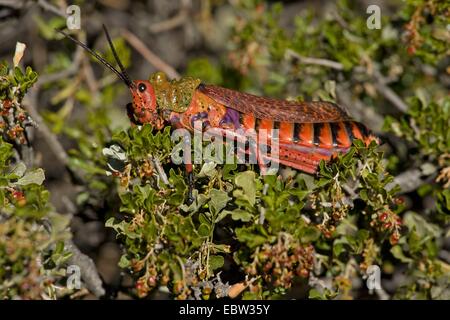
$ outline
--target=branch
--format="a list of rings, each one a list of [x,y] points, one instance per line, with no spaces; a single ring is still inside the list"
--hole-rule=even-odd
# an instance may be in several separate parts
[[[379,93],[386,99],[390,102],[399,110],[403,112],[407,112],[409,108],[407,104],[389,87],[385,84],[388,82],[386,78],[377,70],[374,70],[373,75],[376,81],[375,86]]]
[[[379,93],[386,99],[390,102],[399,110],[403,112],[407,112],[409,106],[390,88],[385,84],[388,83],[388,79],[383,76],[378,70],[373,70],[373,77],[375,81],[375,86]],[[309,57],[305,57],[300,55],[296,52],[291,49],[287,49],[286,52],[287,57],[295,58],[301,63],[307,64],[318,65],[330,68],[337,70],[344,70],[344,65],[338,62],[326,59],[315,58]],[[363,71],[367,72],[366,67]]]
[[[82,60],[83,54],[83,50],[81,47],[77,46],[73,59],[73,61],[69,67],[59,72],[53,73],[47,75],[45,74],[40,76],[39,80],[36,84],[36,86],[42,87],[43,85],[63,79],[67,78],[79,71],[79,67]]]
[[[344,68],[343,64],[342,64],[338,62],[326,59],[317,58],[309,57],[305,57],[300,55],[296,52],[291,49],[287,49],[286,52],[287,57],[293,58],[297,59],[300,63],[307,64],[318,65],[331,68],[337,70],[343,70]]]
[[[38,112],[36,107],[37,103],[37,98],[38,90],[32,87],[26,97],[27,100],[25,104],[27,110],[30,116],[34,121],[37,125],[38,130],[46,141],[50,149],[57,159],[62,164],[66,167],[68,166],[69,159],[67,154],[55,135],[51,131],[46,124]]]
[[[159,176],[162,180],[165,185],[171,186],[171,185],[167,176],[163,168],[162,167],[160,160],[156,157],[154,157],[150,156],[150,160],[153,164],[156,169]]]
[[[152,33],[157,33],[171,30],[180,26],[184,24],[189,16],[189,12],[192,6],[192,0],[181,0],[181,7],[178,14],[175,16],[166,20],[159,22],[157,22],[149,26],[149,31]]]
[[[22,9],[27,3],[27,1],[23,0],[0,0],[0,5],[15,9]]]
[[[177,15],[169,19],[159,22],[157,22],[149,26],[149,29],[151,33],[158,33],[171,30],[172,29],[176,28],[184,24],[188,17],[187,11],[182,9]]]
[[[72,256],[69,258],[68,263],[69,264],[77,265],[80,269],[82,278],[86,285],[87,289],[99,298],[105,295],[105,290],[103,287],[103,283],[97,271],[95,264],[91,258],[81,252],[71,240],[65,240],[65,247],[68,251],[72,253]]]
[[[352,97],[347,88],[342,85],[337,85],[337,89],[336,91],[338,100],[345,106],[349,109],[348,107],[351,106],[350,113],[358,120],[363,122],[372,130],[376,132],[380,132],[383,125],[384,121],[383,117],[376,113],[374,109],[367,106],[360,100]]]
[[[384,289],[381,285],[380,283],[380,288],[375,290],[374,290],[380,300],[390,300],[390,296]]]
[[[82,279],[83,279],[87,287],[95,296],[100,297],[104,295],[105,291],[102,285],[102,281],[97,272],[94,262],[80,251],[71,240],[65,240],[65,246],[68,251],[72,253],[72,257],[68,260],[70,264],[74,264],[80,267]],[[32,88],[26,96],[28,100],[27,107],[28,112],[37,125],[38,129],[42,134],[48,145],[59,161],[68,169],[68,157],[64,149],[56,137],[46,125],[36,109],[38,89]]]
[[[145,59],[157,69],[164,72],[171,78],[179,78],[180,74],[171,66],[164,61],[147,47],[139,38],[128,30],[122,30],[122,35],[126,41],[130,43],[130,45],[134,47]]]
[[[423,175],[427,175],[427,173],[421,172],[423,171],[417,168],[413,169],[407,170],[401,173],[394,178],[394,181],[386,185],[386,189],[389,191],[397,185],[399,185],[401,189],[400,193],[405,194],[403,193],[408,193],[418,189],[419,187],[428,182],[429,179],[422,178]],[[435,174],[431,173],[428,178],[434,179]]]
[[[98,298],[103,297],[106,293],[103,287],[103,282],[98,272],[95,264],[91,258],[80,251],[78,247],[74,244],[72,238],[64,241],[65,250],[69,251],[72,254],[68,261],[68,265],[77,265],[80,269],[80,274],[86,286],[86,288]],[[67,197],[63,197],[62,199],[67,209],[68,214],[71,218],[76,212],[76,208],[74,203]]]
[[[44,0],[38,0],[38,5],[45,10],[49,11],[59,16],[66,18],[67,16],[64,11],[60,10],[60,9]]]

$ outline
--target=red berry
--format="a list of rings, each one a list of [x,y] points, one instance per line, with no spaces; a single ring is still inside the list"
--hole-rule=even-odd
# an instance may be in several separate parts
[[[390,237],[390,241],[391,245],[393,245],[397,244],[400,236],[399,235],[396,231],[395,233],[393,233]]]
[[[25,121],[27,117],[26,116],[23,112],[18,115],[18,120],[21,122]]]
[[[322,233],[324,233],[325,238],[331,238],[332,235],[330,231],[328,230],[326,230]]]
[[[156,277],[154,276],[150,276],[148,279],[148,284],[151,288],[152,287],[156,286],[157,280],[156,282]]]
[[[5,110],[9,110],[12,104],[12,101],[7,99],[8,100],[4,100],[3,103],[3,109]]]
[[[23,198],[24,196],[23,192],[22,192],[18,190],[14,190],[12,194],[15,199],[17,200]]]
[[[305,278],[307,278],[309,275],[309,271],[307,269],[303,268],[302,268],[300,272],[300,275]]]
[[[388,218],[388,214],[385,212],[383,212],[380,216],[379,218],[381,222],[387,221],[385,220]]]

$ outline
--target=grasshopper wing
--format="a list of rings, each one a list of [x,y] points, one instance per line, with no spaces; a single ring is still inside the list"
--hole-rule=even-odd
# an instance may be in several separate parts
[[[225,106],[236,110],[242,113],[254,114],[256,118],[263,119],[270,119],[276,121],[281,121],[297,123],[318,123],[343,121],[351,119],[346,112],[337,105],[333,103],[321,101],[305,102],[296,102],[256,96],[248,93],[243,93],[233,90],[217,86],[201,84],[198,88],[198,90]]]

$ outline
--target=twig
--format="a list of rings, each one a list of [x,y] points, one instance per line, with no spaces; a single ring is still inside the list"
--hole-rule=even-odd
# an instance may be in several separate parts
[[[162,179],[163,183],[169,186],[171,186],[171,185],[165,172],[163,168],[162,167],[160,160],[156,157],[150,157],[150,159],[152,162],[157,171],[160,178]]]
[[[265,208],[262,205],[259,210],[259,214],[260,212],[258,223],[262,225],[263,225],[265,220],[266,212]],[[262,189],[262,194],[265,196],[267,194],[269,186],[269,184],[264,184],[263,191]]]
[[[130,45],[134,47],[143,57],[157,69],[164,72],[171,78],[179,78],[180,74],[171,66],[165,62],[148,48],[139,38],[129,31],[123,28],[122,33],[125,40],[130,43]]]
[[[83,65],[83,73],[88,87],[91,93],[91,94],[95,95],[98,93],[99,89],[99,84],[96,78],[93,70],[89,60],[85,58]]]
[[[104,78],[99,79],[98,83],[99,89],[100,90],[116,82],[117,82],[117,77],[115,74],[111,73],[108,74],[103,77]]]
[[[343,18],[338,12],[338,8],[335,6],[334,5],[334,10],[332,10],[334,18],[335,18],[338,23],[342,28],[343,29],[348,29],[350,28],[346,21]]]
[[[95,264],[91,258],[81,252],[75,245],[71,240],[65,240],[65,249],[72,253],[72,255],[67,262],[70,264],[77,265],[80,269],[81,273],[81,277],[84,281],[88,290],[93,293],[97,297],[101,297],[105,295],[105,290],[101,279],[97,271]]]
[[[28,1],[12,0],[0,0],[0,5],[15,9],[22,9],[25,5],[27,2]]]
[[[300,63],[318,65],[338,70],[343,70],[344,68],[343,64],[342,64],[338,62],[326,59],[317,58],[309,57],[305,57],[300,55],[296,52],[290,49],[287,49],[286,52],[287,57],[293,58],[297,59]]]
[[[351,107],[350,112],[356,119],[364,122],[369,128],[375,132],[380,132],[384,122],[384,118],[374,111],[374,109],[367,106],[360,100],[356,98],[352,98],[348,88],[341,85],[337,85],[337,89],[336,91],[338,99],[344,106]]]
[[[93,105],[96,106],[100,105],[101,101],[101,98],[99,94],[100,85],[98,81],[95,76],[90,60],[86,58],[85,60],[84,58],[83,69],[83,74],[89,89],[93,98]]]
[[[105,290],[103,287],[103,282],[96,268],[95,264],[91,258],[80,251],[78,247],[73,243],[72,239],[64,240],[64,248],[72,254],[68,261],[68,265],[77,265],[80,269],[80,274],[82,279],[83,279],[87,289],[97,297],[99,298],[105,295]],[[68,213],[67,215],[71,217],[76,213],[76,206],[69,198],[64,196],[62,200],[66,208]],[[45,229],[50,233],[52,227],[46,219],[47,224],[44,224]]]
[[[94,262],[87,256],[82,253],[74,244],[71,240],[65,240],[65,246],[68,251],[72,253],[72,256],[69,260],[69,264],[74,264],[79,266],[81,271],[81,276],[87,287],[95,296],[100,297],[104,295],[105,291],[102,285],[102,281],[97,272]],[[26,104],[27,111],[36,123],[39,131],[40,131],[47,142],[48,146],[52,151],[60,162],[68,169],[68,157],[64,149],[55,136],[46,125],[36,109],[38,89],[33,87],[26,96],[28,100]]]
[[[411,169],[403,172],[395,177],[393,182],[386,185],[386,190],[390,190],[398,184],[401,189],[400,193],[407,193],[413,191],[417,189],[426,182],[426,181],[421,178],[422,174],[421,170],[416,168],[417,169]]]
[[[397,109],[403,112],[407,112],[409,108],[407,104],[389,87],[386,85],[387,81],[387,80],[378,70],[374,70],[373,75],[376,81],[375,86],[379,93],[383,95],[383,97],[393,104]]]
[[[450,264],[450,252],[445,250],[441,250],[438,255],[442,260],[446,261],[446,263]]]
[[[44,0],[38,0],[38,5],[43,8],[43,9],[54,13],[55,14],[60,16],[66,18],[67,16],[64,11],[60,10],[60,9]]]
[[[32,119],[36,122],[38,129],[41,133],[46,141],[48,146],[60,163],[67,167],[69,160],[67,154],[55,135],[51,131],[45,123],[40,115],[37,110],[37,97],[38,91],[36,88],[32,88],[26,97],[27,100],[25,104],[28,112]]]
[[[70,77],[78,71],[78,66],[73,64],[70,67],[59,72],[53,73],[47,75],[43,75],[41,76],[39,81],[36,85],[42,86],[42,85],[57,81],[66,78]]]
[[[352,200],[356,199],[358,196],[355,191],[356,188],[353,188],[351,187],[347,184],[343,184],[342,187],[347,193],[349,195],[349,199],[346,199],[352,203],[354,202]]]
[[[79,71],[79,67],[82,60],[83,55],[83,51],[82,48],[77,46],[74,56],[72,64],[67,68],[59,72],[54,73],[40,76],[39,80],[36,84],[36,85],[41,87],[45,84],[46,84],[70,77],[78,71]]]
[[[192,7],[192,0],[181,0],[181,7],[177,15],[173,17],[163,21],[154,23],[150,25],[148,29],[152,33],[158,33],[171,30],[180,26],[184,24],[189,16],[189,12]]]
[[[399,110],[403,112],[407,112],[408,108],[407,104],[389,87],[385,84],[389,82],[389,79],[385,78],[378,70],[373,70],[373,77],[375,80],[375,86],[379,93],[386,99],[390,102]],[[300,55],[296,52],[291,49],[287,49],[285,54],[289,57],[292,57],[296,59],[301,63],[319,65],[327,67],[338,70],[344,70],[344,65],[338,62],[326,59],[313,58],[309,57],[304,57]],[[367,68],[363,70],[367,72]]]
[[[381,285],[380,283],[380,288],[374,290],[380,300],[390,300],[390,296],[384,289]]]
[[[187,11],[182,9],[177,15],[169,19],[159,22],[157,22],[149,26],[149,29],[151,33],[158,33],[168,31],[172,29],[176,28],[182,25],[186,20],[188,16]]]

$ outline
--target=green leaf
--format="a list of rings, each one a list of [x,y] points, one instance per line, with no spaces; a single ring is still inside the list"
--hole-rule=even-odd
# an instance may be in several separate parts
[[[198,178],[207,177],[212,177],[218,172],[214,169],[217,165],[216,163],[211,161],[212,162],[206,162],[202,167],[200,171],[197,176]]]
[[[232,219],[236,221],[240,221],[247,222],[251,220],[253,216],[250,212],[240,209],[236,209],[232,211],[227,210],[223,210],[219,215],[216,220],[216,223],[220,221],[226,217],[226,216],[231,215]]]
[[[33,184],[41,185],[45,179],[45,175],[43,169],[39,168],[32,171],[28,172],[21,178],[16,182],[13,184],[18,185],[23,185],[21,186]]]
[[[121,268],[126,268],[130,266],[130,262],[127,257],[126,255],[122,255],[119,261],[118,266]]]
[[[253,232],[252,231],[253,228],[237,228],[236,231],[236,235],[239,241],[245,243],[246,243],[249,248],[253,248],[258,246],[261,245],[267,241],[266,237],[259,234],[257,234]]]
[[[114,217],[109,218],[105,223],[105,226],[108,227],[113,228],[115,224],[114,223],[114,219],[115,221]]]
[[[309,292],[308,298],[314,300],[327,300],[325,296],[316,289],[314,288],[312,288]]]
[[[11,173],[18,177],[22,177],[25,174],[26,170],[26,164],[25,166],[24,162],[21,161],[18,163],[12,168]]]
[[[235,184],[243,190],[234,190],[234,196],[238,198],[242,198],[248,201],[251,206],[254,206],[256,201],[256,189],[255,172],[251,171],[247,171],[240,173],[236,176],[235,180]]]
[[[224,264],[224,257],[219,255],[210,255],[209,258],[209,268],[212,273],[214,270],[222,268]]]
[[[403,218],[404,224],[411,230],[415,229],[419,236],[422,238],[429,236],[436,238],[440,236],[441,232],[440,228],[436,225],[429,222],[419,214],[412,212],[407,212]]]
[[[207,224],[203,223],[199,226],[198,230],[198,234],[202,237],[208,237],[210,234],[210,226]]]
[[[401,262],[408,263],[412,262],[414,260],[405,256],[402,249],[400,245],[396,245],[392,247],[390,251],[394,257],[401,261]]]
[[[228,202],[231,198],[228,196],[227,192],[220,190],[216,189],[212,189],[210,193],[211,199],[209,203],[211,207],[214,211],[214,213],[218,213],[226,206]]]
[[[236,209],[231,212],[232,218],[232,219],[237,221],[239,220],[245,222],[247,222],[251,220],[253,216],[250,212],[240,209]]]

